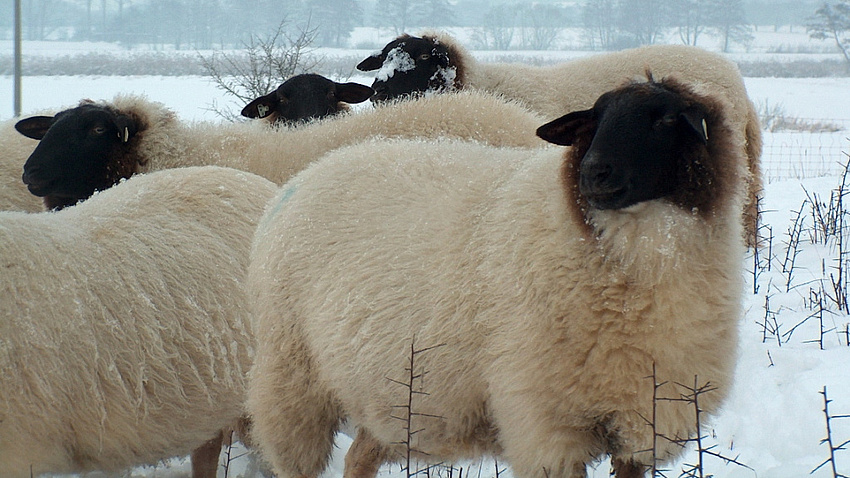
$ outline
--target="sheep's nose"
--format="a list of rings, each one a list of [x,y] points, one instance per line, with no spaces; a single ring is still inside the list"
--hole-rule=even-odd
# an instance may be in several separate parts
[[[580,169],[579,191],[591,206],[600,209],[616,209],[622,207],[623,200],[628,197],[629,191],[627,175],[616,169],[609,161],[600,161],[595,157],[586,157],[582,162]]]
[[[581,177],[580,183],[582,190],[591,193],[603,193],[609,190],[618,188],[613,184],[613,167],[609,164],[596,161],[587,161],[582,164],[580,171]]]
[[[53,183],[53,179],[43,174],[43,170],[28,168],[30,169],[25,168],[22,175],[22,181],[33,195],[40,196],[44,196],[50,193],[50,190]]]
[[[613,168],[607,164],[595,164],[582,173],[583,177],[592,185],[596,187],[601,187],[608,181],[612,174]]]
[[[36,185],[45,181],[39,178],[43,175],[40,170],[36,168],[24,168],[22,174],[22,183],[29,185],[33,184]]]
[[[373,102],[386,100],[388,97],[388,89],[385,82],[381,82],[376,81],[372,83],[372,88],[375,93],[371,96],[370,100]]]

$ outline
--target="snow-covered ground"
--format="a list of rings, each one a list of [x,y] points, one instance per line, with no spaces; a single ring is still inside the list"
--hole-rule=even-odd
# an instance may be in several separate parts
[[[751,250],[740,268],[746,279],[745,315],[741,318],[739,359],[733,390],[723,410],[706,426],[707,441],[718,446],[712,450],[747,465],[748,469],[707,456],[706,473],[718,477],[799,478],[808,474],[831,455],[821,440],[826,437],[822,390],[827,387],[831,415],[850,415],[850,348],[846,331],[850,316],[829,299],[834,295],[832,280],[837,276],[840,253],[835,239],[813,243],[816,216],[807,197],[829,203],[830,194],[839,187],[850,150],[850,78],[798,79],[746,78],[747,87],[753,100],[764,108],[777,107],[783,115],[805,124],[828,123],[839,126],[836,132],[765,132],[764,174],[766,181],[763,223],[766,238],[772,231],[772,241],[765,240],[756,260]],[[209,109],[212,101],[226,101],[222,93],[203,77],[24,77],[24,112],[74,105],[80,98],[108,99],[119,93],[142,93],[175,109],[185,120],[220,120]],[[185,476],[189,467],[184,459],[167,464],[133,470],[127,476],[151,478]],[[324,478],[339,478],[342,474],[342,458],[351,440],[341,434],[333,461]],[[850,439],[850,419],[835,419],[831,425],[836,445]],[[850,451],[836,451],[837,472],[850,475]],[[12,95],[0,94],[0,120],[11,118]],[[249,467],[247,458],[235,459],[227,476],[241,477]],[[694,462],[696,455],[691,451],[665,475],[678,477],[684,464]],[[481,463],[480,477],[496,476],[492,461]],[[790,239],[798,212],[802,218],[799,242]],[[607,463],[600,464],[590,475],[598,478],[609,476]],[[384,467],[382,476],[403,477],[397,467]],[[11,77],[0,77],[0,91],[11,91]],[[827,465],[810,476],[833,477]],[[475,464],[465,464],[464,473],[479,473]],[[351,79],[367,84],[372,80],[365,76]],[[820,296],[822,308],[813,304]],[[767,50],[753,48],[761,55]]]

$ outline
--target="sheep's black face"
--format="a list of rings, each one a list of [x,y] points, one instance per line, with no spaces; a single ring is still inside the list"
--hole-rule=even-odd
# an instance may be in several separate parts
[[[418,94],[430,91],[436,92],[453,88],[455,83],[455,71],[446,47],[429,39],[407,36],[403,36],[387,44],[380,53],[369,57],[356,66],[361,71],[379,70],[371,87],[376,91],[371,101],[378,102]]]
[[[681,96],[655,83],[645,83],[630,86],[602,95],[592,109],[567,115],[539,129],[538,134],[545,139],[558,144],[589,143],[579,165],[578,184],[580,193],[590,207],[598,209],[620,209],[645,201],[669,196],[681,188],[688,165],[684,164],[695,146],[705,145],[707,138],[702,108],[687,103]]]
[[[344,108],[343,103],[359,103],[367,100],[374,94],[374,90],[369,87],[355,83],[337,83],[320,75],[312,74],[303,74],[292,77],[278,87],[274,92],[256,99],[243,108],[241,115],[252,118],[263,118],[272,114],[276,114],[276,121],[292,123],[336,114]]]
[[[135,126],[126,118],[99,106],[87,104],[61,112],[54,117],[38,116],[19,121],[15,128],[24,135],[41,140],[24,165],[22,179],[32,194],[46,198],[46,203],[54,209],[73,204],[92,195],[95,191],[111,187],[119,178],[114,178],[110,166],[110,160],[116,156],[116,152],[135,132]]]

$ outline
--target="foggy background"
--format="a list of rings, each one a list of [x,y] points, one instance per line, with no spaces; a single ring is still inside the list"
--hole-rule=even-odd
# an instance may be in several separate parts
[[[476,29],[472,49],[523,50],[573,49],[604,50],[619,49],[646,44],[672,42],[694,44],[705,33],[721,34],[728,39],[726,49],[752,41],[753,31],[791,25],[803,25],[822,2],[810,0],[599,0],[512,2],[472,0],[22,0],[24,41],[85,41],[114,42],[129,50],[140,49],[206,50],[216,48],[239,48],[254,35],[274,31],[282,22],[294,31],[315,30],[314,47],[373,48],[381,45],[354,44],[352,33],[357,27],[380,27],[396,34],[422,27],[471,27]],[[0,39],[12,39],[13,0],[0,0]],[[582,34],[567,45],[559,37],[560,29],[580,29]]]

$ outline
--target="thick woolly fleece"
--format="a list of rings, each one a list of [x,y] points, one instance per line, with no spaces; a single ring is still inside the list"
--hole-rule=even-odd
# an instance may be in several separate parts
[[[185,455],[236,422],[244,413],[247,373],[253,358],[254,344],[244,283],[252,235],[266,203],[275,194],[274,184],[258,176],[233,169],[210,167],[177,169],[139,176],[100,193],[82,204],[56,212],[36,213],[0,212],[0,434],[0,469],[4,477],[27,477],[47,472],[113,471]]]
[[[499,148],[454,141],[374,141],[332,152],[283,186],[257,227],[248,281],[256,314],[257,357],[250,376],[248,406],[254,421],[255,438],[280,477],[315,476],[325,467],[339,420],[349,418],[384,452],[373,453],[376,460],[401,460],[407,435],[401,421],[408,401],[411,349],[419,351],[414,358],[414,394],[412,429],[418,430],[412,447],[425,462],[447,461],[489,453],[506,458],[517,476],[583,477],[586,464],[608,453],[618,460],[649,464],[654,432],[644,420],[652,415],[653,375],[670,384],[657,392],[662,396],[679,397],[675,384],[710,383],[716,390],[699,398],[703,412],[716,413],[732,382],[741,307],[743,240],[741,221],[747,177],[743,132],[725,120],[726,101],[700,97],[708,107],[709,153],[721,174],[713,184],[710,206],[704,211],[685,210],[662,198],[616,211],[590,210],[582,217],[573,170],[581,159],[572,147],[563,151]],[[658,401],[656,431],[673,439],[694,434],[692,405]],[[679,454],[679,447],[661,439],[657,454],[663,461]]]
[[[360,113],[349,113],[291,128],[271,129],[260,121],[243,124],[182,123],[162,105],[137,97],[118,96],[111,104],[116,110],[135,117],[140,131],[130,141],[125,157],[112,160],[136,164],[136,171],[143,172],[178,167],[214,164],[249,171],[281,184],[322,155],[334,149],[376,137],[412,137],[435,138],[444,136],[478,141],[500,146],[542,146],[546,144],[534,135],[536,128],[545,121],[515,103],[502,100],[491,94],[473,92],[441,97],[424,98],[413,102],[400,102]]]

